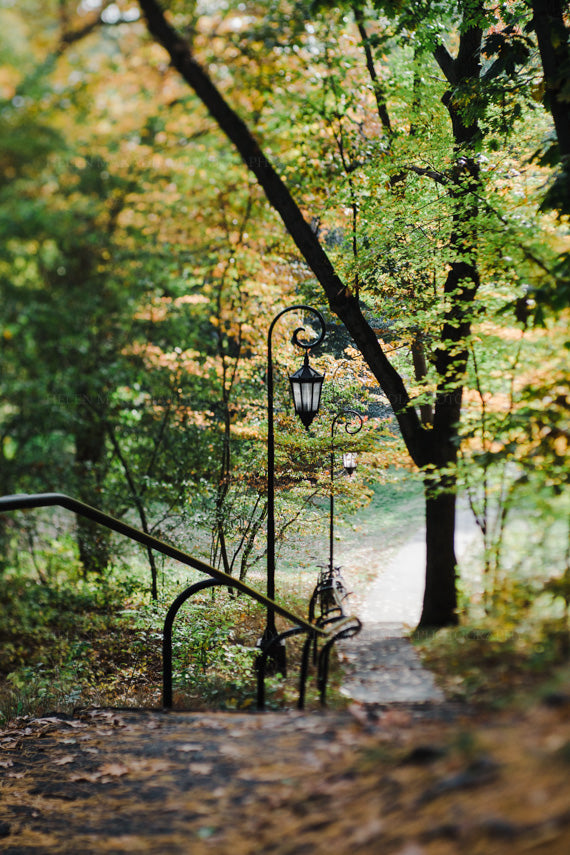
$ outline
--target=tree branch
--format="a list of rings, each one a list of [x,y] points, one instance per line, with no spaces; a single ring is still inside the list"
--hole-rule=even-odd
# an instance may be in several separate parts
[[[447,80],[450,85],[456,85],[457,81],[457,78],[455,70],[455,61],[444,45],[440,44],[435,49],[433,53],[435,59]]]
[[[358,5],[353,4],[353,13],[360,35],[366,58],[366,64],[373,87],[377,105],[378,114],[383,127],[388,134],[393,133],[382,86],[377,74],[370,45],[370,40],[367,33],[362,12]]]
[[[62,31],[56,53],[58,55],[62,54],[68,47],[84,38],[99,27],[104,24],[102,17],[103,12],[112,4],[113,0],[108,0],[97,13],[81,26],[76,29],[68,29],[68,20],[67,15],[62,15],[61,21],[62,23]]]
[[[442,185],[448,185],[450,181],[449,177],[444,173],[428,168],[419,167],[412,165],[408,165],[407,169],[420,176],[426,176],[438,183]]]

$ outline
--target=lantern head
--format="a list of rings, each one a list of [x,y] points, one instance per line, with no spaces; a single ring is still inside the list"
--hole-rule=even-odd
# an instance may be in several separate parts
[[[343,455],[343,466],[350,477],[356,469],[356,453],[352,452],[345,452]]]
[[[289,377],[295,411],[307,429],[317,414],[319,409],[321,392],[324,376],[310,366],[307,352],[305,352],[305,358],[303,366]]]

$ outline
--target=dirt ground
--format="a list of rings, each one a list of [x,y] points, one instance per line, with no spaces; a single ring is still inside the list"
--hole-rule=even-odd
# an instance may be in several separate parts
[[[344,712],[238,714],[92,710],[67,719],[54,717],[18,721],[0,734],[0,851],[9,855],[36,853],[122,853],[246,855],[257,853],[300,855],[307,853],[418,855],[540,853],[563,855],[570,851],[570,695],[552,695],[544,702],[491,715],[448,704],[366,708],[356,704]]]

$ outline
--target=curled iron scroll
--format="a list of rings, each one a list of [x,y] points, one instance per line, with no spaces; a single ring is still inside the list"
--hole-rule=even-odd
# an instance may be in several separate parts
[[[333,435],[338,419],[343,416],[350,415],[355,417],[359,420],[359,424],[352,429],[347,421],[344,426],[344,429],[347,434],[353,435],[358,433],[363,428],[364,420],[360,413],[353,409],[347,408],[339,411],[333,420],[331,427],[331,436]]]
[[[318,310],[312,307],[305,305],[294,305],[284,309],[275,316],[269,328],[268,335],[268,348],[271,353],[271,348],[272,332],[278,320],[284,315],[293,311],[302,311],[309,312],[316,316],[320,324],[321,330],[315,339],[309,342],[305,342],[299,339],[299,333],[303,332],[305,328],[302,326],[297,327],[294,332],[292,338],[293,343],[302,349],[309,350],[315,347],[323,341],[326,333],[326,328],[324,318]]]
[[[297,346],[304,349],[309,350],[319,345],[324,339],[326,332],[325,322],[320,312],[312,307],[306,306],[295,306],[294,309],[308,311],[315,315],[320,323],[321,329],[316,338],[308,342],[300,340],[298,335],[306,329],[302,326],[298,327],[294,330],[291,341]]]

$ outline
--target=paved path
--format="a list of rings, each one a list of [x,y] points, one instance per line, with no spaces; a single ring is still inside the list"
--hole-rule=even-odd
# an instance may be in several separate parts
[[[381,567],[382,556],[374,555],[364,546],[368,553],[366,557],[379,565],[378,575],[364,595],[362,604],[354,609],[364,624],[359,635],[339,645],[339,654],[347,671],[342,693],[358,702],[370,704],[439,702],[444,700],[443,691],[436,685],[432,674],[423,667],[413,646],[406,636],[417,624],[420,619],[425,583],[425,531],[422,527]],[[457,519],[456,552],[459,559],[472,543],[476,532],[470,512],[466,509],[460,509]],[[343,562],[346,566],[350,560],[348,554]]]

